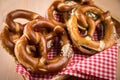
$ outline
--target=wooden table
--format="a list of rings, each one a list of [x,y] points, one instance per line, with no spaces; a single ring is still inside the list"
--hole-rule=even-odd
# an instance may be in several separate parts
[[[30,10],[34,12],[38,13],[43,16],[44,16],[47,11],[47,9],[49,5],[53,0],[0,0],[0,27],[1,25],[0,30],[1,31],[3,27],[1,26],[3,22],[4,18],[8,12],[9,12],[16,9],[23,9]],[[0,67],[0,80],[23,80],[23,77],[15,72],[15,65],[14,60],[0,45],[0,64],[1,62]],[[107,10],[111,11],[112,15],[116,17],[120,20],[120,0],[95,0],[95,3],[102,8],[106,10]],[[117,80],[120,80],[120,75],[119,77],[120,71],[120,52],[119,55],[119,63],[117,65]]]

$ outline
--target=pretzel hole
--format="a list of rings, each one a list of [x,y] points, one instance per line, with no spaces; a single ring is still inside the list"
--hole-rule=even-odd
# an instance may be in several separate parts
[[[59,36],[55,36],[56,37],[53,37],[52,42],[51,46],[52,44],[50,51],[48,53],[48,59],[52,59],[58,55],[62,55],[60,54],[61,50],[60,37]]]
[[[53,15],[55,20],[59,22],[65,23],[64,17],[62,12],[58,11],[59,10],[54,10]]]
[[[102,22],[98,24],[97,23],[96,27],[95,31],[94,31],[92,40],[97,41],[99,41],[103,39],[105,34],[105,30],[104,27],[105,27],[103,22]],[[89,28],[88,26],[87,30]]]
[[[27,42],[26,49],[27,53],[29,53],[29,55],[30,55],[37,58],[39,55],[40,57],[39,52],[39,44],[35,44],[28,39],[27,38]]]
[[[17,18],[12,21],[20,23],[19,22],[22,24],[25,24],[29,22],[27,19],[21,18]]]
[[[82,29],[79,27],[78,26],[79,32],[79,34],[83,37],[87,36],[87,30]],[[80,26],[80,25],[79,24],[79,26]]]
[[[95,35],[94,40],[102,40],[104,38],[105,32],[105,28],[104,30],[105,26],[103,22],[99,23],[96,27],[96,29],[94,35],[94,37]]]
[[[50,40],[53,36],[53,31],[52,33],[53,29],[51,27],[50,29],[48,25],[43,26],[45,25],[41,26],[43,25],[39,26],[33,27],[33,29],[35,32],[39,32],[45,36],[46,40]]]

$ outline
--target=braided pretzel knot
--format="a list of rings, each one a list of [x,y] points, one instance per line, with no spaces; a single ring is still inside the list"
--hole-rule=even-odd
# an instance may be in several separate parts
[[[15,10],[7,14],[5,21],[5,22],[4,28],[1,34],[2,43],[6,50],[10,52],[10,54],[14,56],[14,46],[16,42],[20,37],[22,35],[24,26],[26,24],[22,24],[18,22],[13,21],[18,18],[20,18],[29,20],[29,21],[37,18],[42,19],[42,17],[35,13],[30,11],[24,10]]]
[[[96,7],[94,6],[82,6],[80,7],[72,13],[71,17],[68,22],[67,25],[68,30],[73,43],[77,46],[78,49],[86,53],[91,54],[96,53],[94,52],[98,51],[96,52],[104,50],[112,46],[115,42],[115,38],[116,38],[114,34],[116,33],[115,28],[115,27],[112,20],[109,12],[107,12],[105,13]],[[101,31],[105,33],[101,35],[103,36],[102,38],[99,42],[99,40],[93,40],[93,38],[92,38],[95,31],[96,27],[98,23],[101,24],[103,24],[104,30]],[[80,26],[86,30],[87,30],[87,34],[84,36],[82,36],[78,33],[80,33],[79,30],[78,26]],[[89,11],[98,15],[99,17],[95,19],[88,15],[84,15]],[[83,26],[85,27],[82,27]]]
[[[72,57],[73,53],[73,51],[70,45],[69,41],[67,37],[67,35],[63,28],[59,27],[61,26],[56,26],[51,22],[47,20],[34,20],[30,22],[25,26],[25,27],[23,36],[17,41],[15,48],[15,54],[19,62],[25,66],[27,68],[33,71],[40,73],[42,73],[55,72],[60,70],[66,66]],[[48,51],[47,50],[47,37],[45,37],[52,33],[50,32],[43,34],[40,29],[42,28],[45,28],[53,31],[54,34],[55,32],[55,34],[60,36],[61,38],[62,43],[61,46],[61,52],[57,56],[52,59],[48,59],[47,56]],[[35,29],[36,27],[38,31],[35,31]],[[38,55],[36,58],[35,55]],[[53,38],[52,36],[51,39]]]

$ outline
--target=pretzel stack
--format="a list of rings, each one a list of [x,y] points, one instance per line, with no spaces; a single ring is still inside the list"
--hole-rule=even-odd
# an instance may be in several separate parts
[[[44,74],[53,72],[57,72],[61,70],[67,66],[70,63],[74,53],[73,45],[78,49],[86,54],[91,55],[96,54],[94,53],[100,52],[107,49],[111,47],[115,44],[116,40],[116,30],[109,11],[105,12],[95,5],[93,1],[91,0],[55,0],[50,6],[48,9],[47,16],[48,17],[44,18],[40,15],[31,11],[23,10],[14,10],[7,14],[4,24],[4,28],[1,33],[1,39],[3,47],[20,63],[29,71],[32,71],[37,73]],[[48,58],[48,54],[51,50],[51,49],[55,47],[59,48],[56,51],[57,55],[51,59]],[[26,23],[22,24],[19,20],[19,22],[14,21],[19,18],[26,19],[27,21]],[[99,33],[98,37],[97,35],[97,41],[94,37],[95,33]],[[55,44],[59,44],[61,46],[55,46]]]

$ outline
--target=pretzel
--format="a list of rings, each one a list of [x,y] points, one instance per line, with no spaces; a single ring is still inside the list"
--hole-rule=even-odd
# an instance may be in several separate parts
[[[79,6],[79,4],[77,2],[73,1],[69,1],[59,0],[55,0],[50,6],[48,9],[48,14],[47,15],[49,20],[50,20],[54,23],[61,26],[66,27],[66,24],[65,24],[69,16],[68,17],[69,13],[68,12],[70,11],[74,8]]]
[[[54,23],[61,26],[65,26],[64,22],[65,22],[65,20],[63,16],[66,16],[63,13],[60,12],[60,13],[57,12],[57,5],[60,3],[61,3],[61,0],[57,0],[52,3],[51,6],[48,8],[47,16],[49,20],[51,20]],[[59,19],[59,20],[56,18],[57,16],[62,19]],[[59,15],[58,15],[59,14]]]
[[[104,12],[99,9],[95,6],[88,6],[84,5],[80,7],[77,10],[73,11],[69,20],[68,19],[67,28],[73,43],[77,46],[77,48],[83,52],[87,53],[88,54],[93,54],[97,52],[102,51],[110,47],[115,44],[116,35],[115,37],[116,32],[114,24],[112,20],[109,12]],[[93,40],[93,35],[97,25],[103,23],[104,28],[105,29],[101,31],[105,34],[102,34],[102,37],[103,35],[102,39],[98,40]],[[95,13],[99,15],[100,16],[96,19],[95,19],[88,15],[85,15],[86,11],[92,11],[90,12]],[[84,36],[82,36],[78,33],[80,33],[79,30],[78,26],[80,26],[86,30],[87,32],[88,33]]]
[[[28,70],[35,71],[37,73],[42,73],[40,74],[45,73],[54,72],[58,71],[62,69],[68,64],[72,57],[73,53],[73,51],[71,47],[65,31],[62,27],[54,25],[53,23],[47,20],[43,20],[37,19],[35,20],[34,20],[30,22],[25,26],[24,33],[22,36],[17,42],[15,46],[15,54],[19,62],[25,66]],[[48,31],[49,32],[44,34],[41,32],[41,28],[45,28],[49,30],[51,30],[56,34],[55,36],[59,35],[62,42],[61,45],[61,50],[58,54],[57,56],[52,59],[48,59],[47,56],[48,51],[47,50],[47,38],[46,36],[52,33]],[[34,49],[33,47],[31,48],[28,46],[34,46]],[[54,35],[50,38],[53,39]],[[38,55],[36,58],[35,55]],[[34,30],[38,29],[37,30],[37,31]]]
[[[21,18],[29,20],[29,21],[37,18],[41,19],[43,18],[36,13],[29,11],[25,10],[21,10],[17,9],[19,10],[15,10],[7,14],[5,21],[4,29],[3,30],[1,34],[1,37],[2,43],[6,50],[9,51],[10,54],[14,56],[14,46],[16,42],[20,37],[22,35],[23,29],[25,24],[22,24],[18,22],[13,21],[18,18]]]
[[[48,14],[47,15],[49,20],[50,20],[54,23],[61,26],[66,27],[66,23],[70,15],[69,13],[70,13],[72,9],[79,7],[81,5],[93,5],[93,3],[94,5],[93,0],[72,0],[74,1],[68,0],[55,0],[48,9]]]

